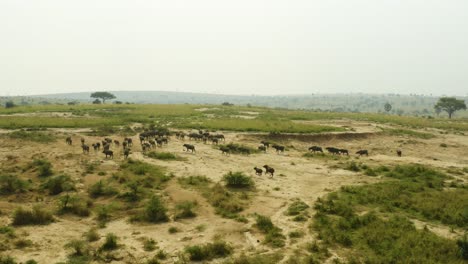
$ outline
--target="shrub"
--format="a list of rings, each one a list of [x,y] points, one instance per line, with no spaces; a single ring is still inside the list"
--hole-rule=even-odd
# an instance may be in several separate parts
[[[289,233],[289,237],[292,238],[300,238],[304,236],[304,232],[299,230],[295,230],[297,231],[292,231]]]
[[[53,136],[49,134],[35,131],[30,132],[24,131],[14,131],[16,132],[9,133],[8,136],[9,137],[13,139],[17,139],[23,141],[29,141],[41,143],[48,143],[55,142],[56,138]]]
[[[84,236],[88,242],[92,242],[96,241],[100,239],[100,237],[96,229],[97,228],[92,228],[84,234]]]
[[[468,260],[468,236],[466,233],[463,237],[457,240],[457,244],[459,249],[459,254],[463,259]]]
[[[88,190],[89,195],[94,198],[101,196],[108,196],[115,195],[118,193],[117,190],[108,184],[103,184],[105,183],[101,180],[97,182],[89,187]]]
[[[254,182],[250,176],[247,176],[241,172],[230,172],[223,176],[223,181],[227,182],[226,183],[226,186],[234,188],[249,188],[254,186]]]
[[[168,221],[167,210],[167,209],[161,200],[158,196],[155,196],[151,197],[146,207],[145,212],[146,217],[147,221],[155,223],[160,222],[164,222]]]
[[[89,202],[84,201],[83,199],[77,196],[71,196],[67,194],[59,198],[59,213],[61,214],[70,213],[75,214],[75,215],[84,217],[90,215]]]
[[[42,188],[48,190],[50,195],[56,195],[61,193],[62,192],[67,191],[71,191],[75,190],[74,182],[72,180],[69,175],[61,175],[50,178],[46,182],[42,184]]]
[[[145,153],[146,156],[154,159],[165,160],[177,160],[178,158],[176,155],[168,152],[158,152],[153,151]]]
[[[181,185],[186,186],[202,187],[207,186],[210,182],[211,184],[211,180],[205,176],[191,176],[187,177],[184,177],[178,178],[178,181]]]
[[[167,259],[168,254],[163,250],[159,250],[155,256],[158,259],[162,260]]]
[[[143,242],[143,247],[145,251],[154,251],[156,248],[156,241],[154,241],[154,240],[150,238],[151,239],[145,239]]]
[[[31,240],[27,239],[26,239],[21,238],[17,240],[14,243],[14,244],[17,249],[21,249],[23,248],[32,246],[33,242]]]
[[[261,232],[265,234],[265,244],[267,244],[273,247],[284,247],[286,237],[281,233],[281,229],[280,229],[274,225],[269,217],[264,216],[260,215],[256,215],[256,226]]]
[[[14,175],[0,175],[0,194],[10,194],[18,192],[24,192],[27,186],[27,183],[16,176]]]
[[[290,216],[293,216],[301,214],[304,211],[310,207],[302,201],[301,200],[297,200],[290,204],[290,205],[287,210],[286,214]]]
[[[96,208],[96,218],[99,223],[100,227],[104,227],[106,223],[110,220],[111,216],[111,212],[114,210],[113,205],[101,205]]]
[[[32,163],[32,166],[36,167],[38,171],[38,176],[41,177],[47,177],[53,175],[52,166],[52,165],[49,161],[40,159],[36,160],[35,159]]]
[[[53,217],[51,213],[37,206],[35,206],[30,210],[24,209],[21,207],[15,210],[13,214],[13,220],[12,224],[17,226],[26,225],[43,225],[51,223],[53,221]]]
[[[4,256],[0,255],[0,264],[17,264],[17,263],[12,257],[8,256]]]
[[[176,204],[175,208],[176,212],[174,217],[175,219],[188,218],[192,218],[196,216],[196,213],[193,212],[193,209],[197,206],[197,202],[195,201],[184,201],[177,204]]]
[[[233,251],[232,247],[223,241],[217,241],[203,245],[199,245],[189,246],[184,249],[189,255],[189,259],[193,261],[197,261],[210,260],[216,258],[221,258],[229,256]]]
[[[211,188],[204,193],[204,195],[215,209],[216,209],[216,213],[224,217],[229,218],[237,218],[237,214],[243,210],[246,203],[247,202],[243,201],[247,199],[241,199],[241,194],[229,191],[226,188],[219,184],[216,184]]]
[[[258,150],[244,145],[232,143],[230,143],[226,145],[219,145],[218,148],[221,149],[229,149],[229,152],[233,154],[243,154],[247,155],[255,153],[259,152],[258,151]]]
[[[67,249],[72,249],[73,251],[72,255],[77,256],[83,256],[88,254],[88,246],[86,242],[82,240],[78,240],[74,239],[76,240],[72,240],[66,244],[65,245],[64,247]]]
[[[180,231],[177,227],[170,227],[168,230],[169,233],[172,234],[176,233]]]
[[[104,243],[101,247],[101,250],[110,251],[110,250],[114,250],[118,248],[118,244],[117,242],[118,238],[115,234],[111,233],[108,233],[106,236],[105,242]]]

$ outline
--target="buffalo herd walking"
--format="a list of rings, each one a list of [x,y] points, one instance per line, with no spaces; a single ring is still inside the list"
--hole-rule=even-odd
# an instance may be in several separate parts
[[[114,152],[111,148],[111,144],[118,149],[121,145],[124,159],[128,159],[131,153],[131,149],[133,146],[133,142],[132,138],[126,137],[123,139],[122,143],[118,140],[105,137],[101,142],[96,142],[91,144],[95,152],[100,151],[102,146],[104,157],[114,159]],[[164,131],[153,130],[143,132],[138,135],[143,153],[157,147],[161,148],[169,143],[169,138],[171,134],[166,130]],[[187,137],[191,141],[201,141],[204,143],[210,142],[214,145],[218,145],[220,141],[226,141],[224,134],[212,134],[209,132],[200,130],[197,132],[187,133],[179,131],[174,133],[176,139],[183,140]],[[308,152],[324,154],[324,148],[330,155],[344,155],[349,156],[349,151],[345,149],[333,147],[329,147],[323,148],[319,146],[310,146]],[[284,146],[266,141],[261,141],[257,149],[261,152],[266,153],[270,146],[274,149],[277,154],[282,154],[288,149]],[[254,166],[255,174],[259,176],[264,174],[273,177],[275,172],[274,168],[268,165],[265,165],[259,168]],[[196,147],[192,144],[186,143],[182,145],[182,150],[194,154],[196,153]],[[83,154],[89,154],[91,148],[85,142],[85,138],[81,137],[80,140]],[[216,147],[221,150],[222,154],[227,155],[231,154],[231,149],[224,145]],[[354,153],[360,157],[365,156],[369,156],[369,151],[365,149],[361,149]],[[73,141],[71,136],[67,136],[65,140],[67,145],[72,145]],[[396,152],[398,157],[402,157],[402,152],[399,148]]]

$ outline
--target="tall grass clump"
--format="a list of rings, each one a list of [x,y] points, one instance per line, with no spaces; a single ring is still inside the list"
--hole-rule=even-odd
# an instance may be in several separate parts
[[[168,222],[169,220],[167,213],[168,210],[162,200],[159,196],[152,196],[147,203],[143,211],[139,212],[139,213],[131,219],[134,221],[142,221],[152,223],[157,223]]]
[[[16,139],[23,141],[29,141],[41,143],[48,143],[55,142],[56,138],[50,134],[41,132],[33,131],[27,132],[29,131],[15,131],[8,134],[7,134],[9,138]]]
[[[174,219],[176,219],[191,218],[196,217],[197,214],[193,211],[197,206],[199,204],[195,201],[184,201],[177,203],[175,206],[175,211]]]
[[[177,160],[179,159],[175,154],[167,152],[158,152],[152,151],[144,154],[146,156],[154,159],[165,160]]]
[[[28,184],[27,182],[20,179],[15,175],[0,175],[0,195],[4,195],[22,192],[26,191]]]
[[[468,203],[468,192],[465,188],[445,189],[444,182],[448,176],[438,171],[421,165],[401,165],[390,169],[378,171],[385,176],[385,181],[362,186],[343,186],[339,191],[328,194],[325,198],[319,198],[315,204],[316,213],[313,227],[318,233],[320,239],[329,246],[338,245],[351,248],[354,253],[347,258],[348,262],[384,263],[461,263],[460,251],[463,247],[463,243],[457,245],[455,241],[437,236],[426,229],[418,230],[408,218],[419,218],[425,221],[435,221],[464,228],[468,227],[468,221],[464,216]],[[368,213],[361,213],[364,209]]]
[[[192,261],[200,261],[211,260],[217,258],[223,258],[228,256],[233,253],[233,249],[230,245],[223,241],[215,241],[212,243],[208,243],[203,245],[199,245],[189,246],[185,248],[185,252],[189,255],[189,259]]]
[[[245,145],[234,143],[228,143],[230,144],[223,145],[219,145],[218,148],[221,149],[228,149],[230,154],[240,154],[247,155],[260,152],[258,150]]]
[[[36,159],[27,167],[30,168],[36,168],[39,177],[47,177],[53,175],[52,166],[52,165],[48,160],[42,159]]]
[[[45,225],[50,223],[54,221],[52,214],[48,211],[45,210],[38,206],[36,206],[31,209],[25,209],[21,207],[15,210],[13,214],[13,218],[12,225],[18,226],[29,225]]]
[[[75,190],[75,186],[70,176],[66,175],[58,175],[60,176],[56,176],[49,178],[42,184],[42,188],[48,191],[50,195],[56,195],[66,191],[71,191]]]
[[[254,182],[250,176],[248,176],[241,172],[229,172],[223,176],[223,180],[226,184],[227,187],[236,188],[251,188],[254,186]]]
[[[264,243],[271,246],[275,248],[280,248],[285,246],[285,241],[286,237],[282,234],[282,230],[274,225],[269,217],[268,217],[261,215],[257,215],[256,218],[256,222],[255,226],[263,233],[265,234],[265,238]]]

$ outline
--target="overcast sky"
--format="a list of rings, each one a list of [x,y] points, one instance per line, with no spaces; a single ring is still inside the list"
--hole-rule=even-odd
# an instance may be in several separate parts
[[[76,0],[0,0],[0,95],[20,95],[105,90],[152,90],[241,94],[364,93],[400,93],[468,95],[468,0],[237,0],[233,1],[215,0]]]

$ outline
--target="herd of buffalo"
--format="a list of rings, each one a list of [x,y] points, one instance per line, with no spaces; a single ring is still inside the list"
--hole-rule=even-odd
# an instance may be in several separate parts
[[[161,147],[168,144],[171,133],[167,131],[150,130],[139,134],[139,139],[143,152],[157,147]],[[133,145],[133,141],[132,138],[125,137],[122,144],[117,140],[113,140],[110,138],[105,138],[100,142],[91,143],[91,145],[95,151],[100,151],[102,146],[103,151],[102,152],[106,158],[114,158],[114,152],[110,149],[112,145],[119,147],[122,145],[123,149],[124,159],[128,158],[130,154],[130,150]],[[205,143],[210,142],[217,145],[221,141],[225,141],[224,135],[220,134],[211,134],[210,132],[199,130],[198,132],[194,132],[187,134],[184,132],[175,132],[174,134],[176,138],[182,140],[186,137],[190,140],[201,141]],[[278,154],[283,152],[286,150],[285,146],[271,143],[267,141],[261,141],[258,150],[266,153],[268,148],[271,146]],[[332,155],[349,155],[349,150],[332,147],[324,148]],[[194,144],[183,144],[183,151],[194,153],[196,152]],[[89,154],[90,147],[85,142],[85,138],[80,138],[83,153]],[[318,146],[312,146],[307,149],[314,153],[324,153],[322,147]],[[267,165],[264,165],[265,175],[269,174],[273,177],[275,169]],[[356,152],[357,155],[362,156],[368,156],[369,154],[368,150],[362,149]],[[227,155],[230,153],[230,149],[224,146],[219,147],[222,153]],[[256,175],[263,175],[263,168],[254,167]],[[67,145],[72,145],[72,139],[69,135],[66,140]],[[401,149],[396,151],[396,152],[399,157],[401,157],[402,153]]]

